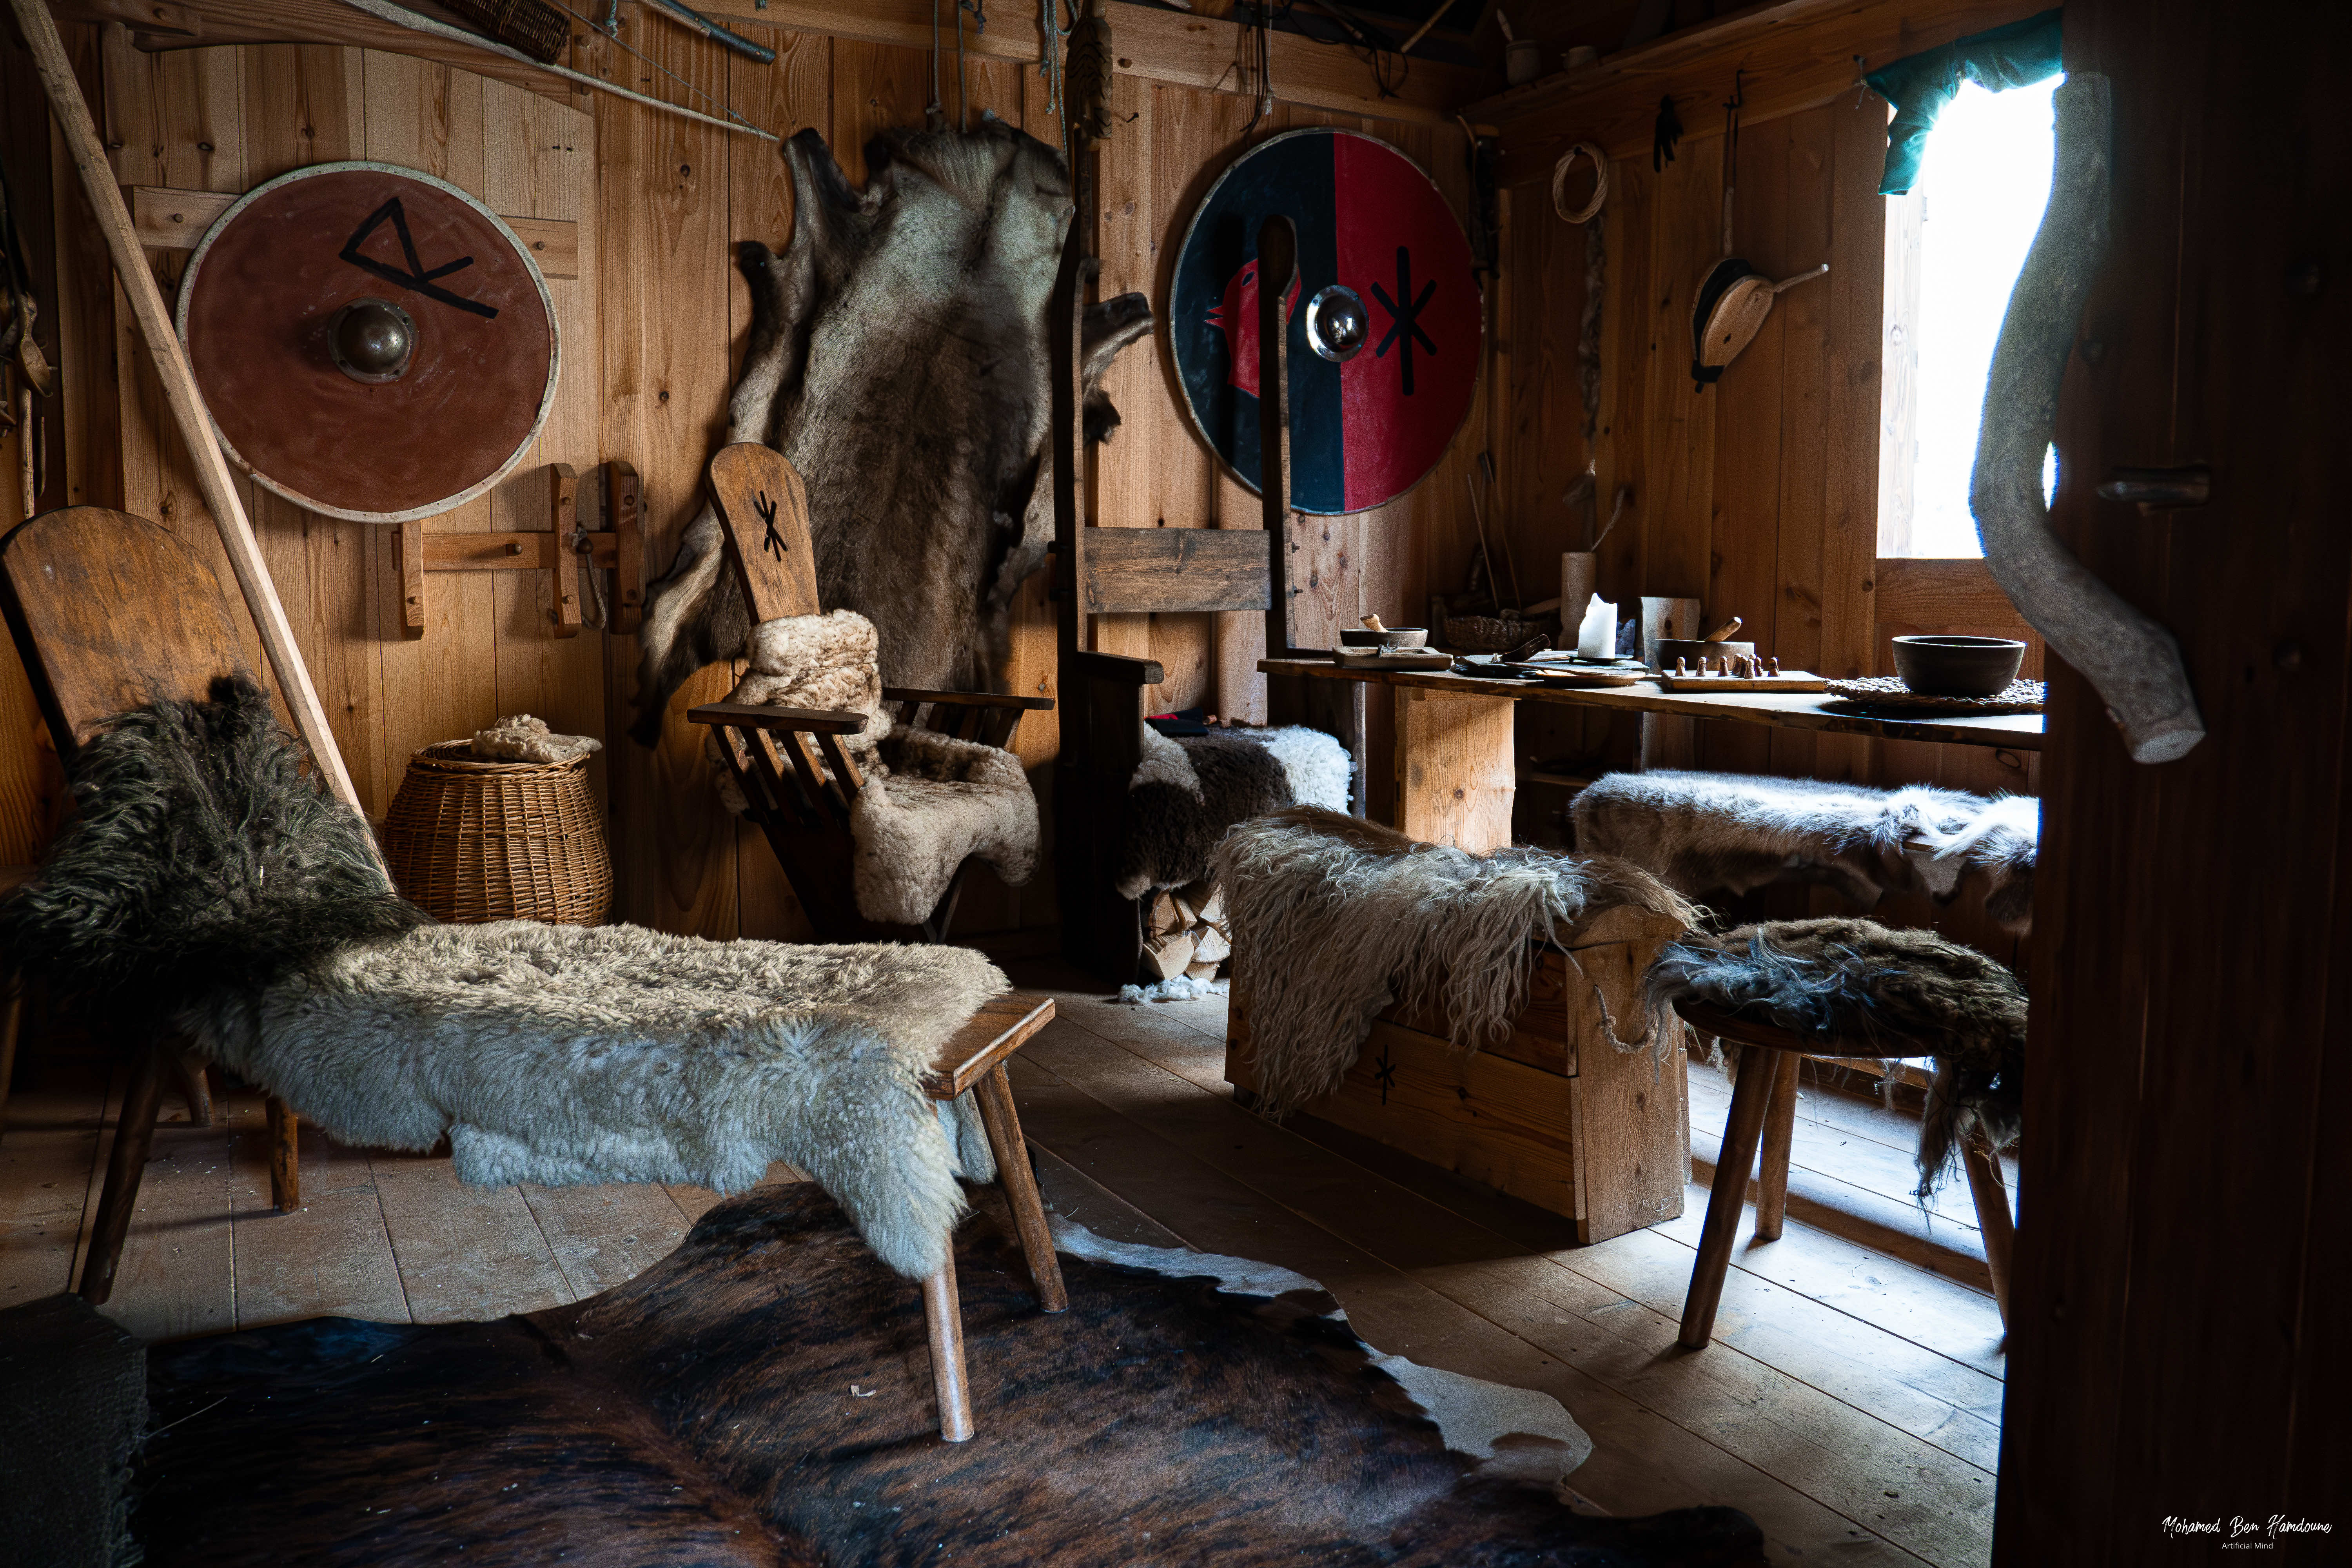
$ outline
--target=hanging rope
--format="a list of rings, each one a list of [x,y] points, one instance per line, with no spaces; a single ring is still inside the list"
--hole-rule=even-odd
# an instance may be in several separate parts
[[[1590,222],[1601,209],[1610,189],[1610,165],[1606,155],[1597,144],[1590,142],[1580,142],[1570,148],[1556,163],[1551,182],[1551,199],[1557,215],[1564,221],[1580,225]],[[1566,181],[1579,157],[1589,158],[1595,171],[1595,186],[1590,198],[1582,207],[1572,209],[1567,204]]]
[[[1041,55],[1040,74],[1047,79],[1048,100],[1045,110],[1055,117],[1061,128],[1060,142],[1066,160],[1071,154],[1071,140],[1062,42],[1071,37],[1076,26],[1076,0],[1069,0],[1071,23],[1067,28],[1059,25],[1061,0],[1041,0]]]

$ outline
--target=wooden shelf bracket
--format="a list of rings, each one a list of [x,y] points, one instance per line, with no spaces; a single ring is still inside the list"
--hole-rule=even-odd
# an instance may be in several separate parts
[[[630,635],[640,627],[644,597],[641,481],[632,464],[613,458],[583,477],[569,464],[547,464],[551,527],[544,531],[427,534],[416,520],[399,525],[398,557],[402,586],[402,633],[410,639],[423,637],[426,623],[426,573],[462,571],[549,571],[553,574],[549,614],[552,636],[574,637],[588,623],[588,600],[594,599],[599,612],[594,623],[610,634]],[[609,590],[590,574],[610,572]]]

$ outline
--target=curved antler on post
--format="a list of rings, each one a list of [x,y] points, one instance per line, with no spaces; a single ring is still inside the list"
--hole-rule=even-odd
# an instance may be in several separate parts
[[[2044,456],[2053,437],[2059,388],[2084,305],[2106,248],[2113,142],[2111,86],[2103,74],[2076,74],[2056,91],[2056,171],[2042,225],[2011,295],[1992,360],[1969,498],[1990,572],[2025,619],[2099,691],[2136,761],[2149,763],[2173,760],[2191,750],[2206,732],[2174,637],[2090,572],[2053,533],[2041,489]]]

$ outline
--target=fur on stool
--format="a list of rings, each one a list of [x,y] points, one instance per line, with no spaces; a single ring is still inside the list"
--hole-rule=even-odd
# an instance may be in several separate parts
[[[1506,1034],[1521,1009],[1541,941],[1565,937],[1609,909],[1633,904],[1694,925],[1697,912],[1657,879],[1624,861],[1603,856],[1561,857],[1519,846],[1476,856],[1318,807],[1294,806],[1241,824],[1217,847],[1212,865],[1226,897],[1234,948],[1242,961],[1263,1110],[1276,1119],[1337,1089],[1382,1008],[1398,1000],[1444,1012],[1449,1038],[1468,1048]],[[1668,1038],[1655,1032],[1624,1047],[1631,1049]]]
[[[1170,738],[1147,724],[1142,731],[1142,759],[1129,784],[1128,827],[1115,888],[1121,897],[1137,898],[1154,889],[1182,887],[1208,877],[1211,851],[1234,826],[1293,804],[1346,812],[1354,762],[1334,736],[1306,727],[1213,729],[1206,735]]]
[[[1865,920],[1832,918],[1749,924],[1716,936],[1694,931],[1663,953],[1646,978],[1652,1029],[1671,1030],[1675,1003],[1692,1000],[1820,1041],[1823,1054],[1881,1058],[1934,1058],[1937,1068],[1916,1152],[1923,1194],[1940,1183],[1966,1134],[1979,1132],[1999,1150],[2019,1135],[2027,1006],[2026,992],[2012,973],[1980,952],[1924,931],[1894,929]]]
[[[1826,883],[1867,911],[1890,889],[1916,889],[1948,903],[1972,879],[1983,883],[1993,917],[2013,931],[2029,925],[2038,803],[2028,797],[1994,798],[1922,785],[1893,790],[1807,779],[1661,770],[1605,775],[1579,794],[1570,808],[1579,848],[1628,858],[1694,899],[1719,889],[1736,896],[1780,879]]]

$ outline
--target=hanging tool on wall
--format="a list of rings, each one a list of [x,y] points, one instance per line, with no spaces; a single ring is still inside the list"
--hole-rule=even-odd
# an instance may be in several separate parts
[[[1740,110],[1743,102],[1739,72],[1736,71],[1733,95],[1726,103],[1727,126],[1724,153],[1723,246],[1725,257],[1704,279],[1695,296],[1692,320],[1694,344],[1692,374],[1698,388],[1712,384],[1757,334],[1780,291],[1828,273],[1828,263],[1777,282],[1762,276],[1750,263],[1734,253],[1734,201]]]
[[[653,5],[699,36],[733,52],[761,64],[772,64],[776,58],[775,51],[744,38],[676,0],[650,0]]]
[[[43,423],[37,413],[37,399],[50,395],[55,374],[36,338],[37,303],[32,291],[28,259],[5,171],[0,171],[0,428],[15,428],[18,437],[20,517],[32,517],[46,478],[43,472]]]
[[[1071,98],[1069,129],[1082,145],[1107,143],[1118,123],[1111,108],[1114,73],[1114,44],[1105,0],[1086,0],[1085,9],[1072,31],[1068,58],[1067,90]]]

